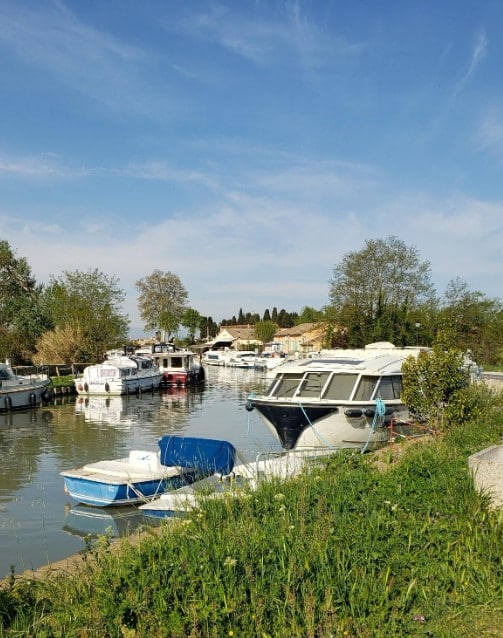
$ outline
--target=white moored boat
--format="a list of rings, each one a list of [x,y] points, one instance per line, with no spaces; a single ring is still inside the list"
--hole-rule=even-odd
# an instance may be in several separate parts
[[[50,390],[47,389],[51,382],[49,375],[43,374],[21,375],[16,375],[8,363],[0,363],[0,411],[6,411],[31,407],[37,407],[44,397],[50,398]]]
[[[132,355],[128,356],[124,355],[110,358],[99,364],[91,365],[84,369],[82,377],[75,380],[75,386],[78,394],[122,395],[158,389],[160,385],[162,374],[153,360],[149,357]]]
[[[372,449],[385,444],[389,438],[388,426],[392,420],[403,421],[408,419],[408,411],[401,399],[402,385],[402,365],[407,357],[418,355],[425,348],[415,347],[396,348],[392,343],[383,342],[368,345],[363,349],[322,351],[319,357],[288,362],[278,368],[266,393],[262,395],[249,395],[246,407],[249,411],[256,409],[265,424],[285,449],[320,448],[359,448]]]

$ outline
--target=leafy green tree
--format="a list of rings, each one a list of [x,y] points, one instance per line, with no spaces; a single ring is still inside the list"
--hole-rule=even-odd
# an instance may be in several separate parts
[[[503,308],[501,300],[489,298],[480,291],[470,291],[466,282],[459,278],[455,278],[449,282],[441,302],[441,309],[438,316],[438,325],[453,332],[457,346],[463,350],[471,350],[477,362],[488,364],[499,364],[503,359]]]
[[[264,344],[268,343],[272,341],[276,332],[278,328],[277,324],[270,320],[266,320],[257,322],[254,327],[255,336],[259,340]]]
[[[347,253],[339,264],[334,267],[333,276],[330,282],[329,297],[338,322],[348,328],[348,346],[363,346],[377,339],[394,341],[398,346],[414,342],[414,329],[413,312],[423,304],[432,301],[435,295],[431,279],[429,262],[421,261],[417,249],[408,245],[391,235],[388,239],[367,240],[362,250]]]
[[[320,311],[308,306],[304,306],[301,310],[300,314],[297,318],[294,324],[298,325],[304,323],[315,323],[320,322],[324,320],[324,315],[323,311]]]
[[[200,324],[201,316],[197,310],[189,308],[185,311],[181,322],[183,326],[187,328],[190,343],[194,343],[195,338],[195,334]]]
[[[422,350],[417,357],[411,356],[402,364],[403,384],[402,398],[411,413],[418,418],[426,420],[432,427],[441,427],[443,423],[443,414],[451,399],[455,400],[457,393],[467,387],[470,381],[470,370],[465,364],[465,357],[462,351],[454,346],[454,335],[440,331],[432,350]]]
[[[0,243],[0,355],[2,359],[8,357],[12,363],[26,363],[31,362],[38,336],[51,326],[42,302],[42,287],[37,285],[26,259],[16,257],[8,242],[3,240]]]
[[[271,317],[270,314],[269,309],[266,309],[263,316],[263,321],[271,321]]]
[[[179,277],[171,272],[163,272],[156,269],[149,275],[136,282],[136,287],[139,293],[138,306],[146,330],[161,330],[163,334],[163,340],[169,340],[178,330],[187,309],[188,294]]]
[[[81,362],[100,361],[107,349],[123,344],[127,340],[129,320],[122,312],[121,307],[125,297],[124,293],[118,286],[117,278],[108,276],[96,269],[84,272],[78,270],[70,272],[65,270],[59,278],[52,278],[45,294],[45,300],[49,315],[55,328],[54,339],[60,339],[62,334],[67,334],[73,343],[65,345],[64,352],[73,349]],[[72,341],[78,337],[80,341],[77,348]]]

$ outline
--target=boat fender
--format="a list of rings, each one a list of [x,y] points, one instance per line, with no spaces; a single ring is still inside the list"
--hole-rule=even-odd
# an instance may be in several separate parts
[[[0,389],[2,386],[2,380],[0,380]]]
[[[79,392],[82,392],[84,388],[83,388],[82,384],[79,384],[77,389],[78,389]]]
[[[110,391],[110,387],[108,382],[106,382],[104,388],[106,392],[109,392]]]
[[[48,389],[46,389],[43,395],[43,400],[47,402],[51,401],[53,397],[53,393],[52,390]]]
[[[373,408],[368,408],[364,410],[363,414],[367,417],[374,417],[377,411]],[[394,412],[393,408],[386,408],[383,415],[378,415],[381,416],[389,416],[393,414]]]
[[[12,401],[11,397],[7,395],[5,398],[5,408],[8,410],[12,410]]]
[[[245,405],[245,409],[249,412],[253,411],[254,407],[251,401],[247,401]]]
[[[29,396],[29,401],[31,406],[34,407],[35,407],[37,402],[36,397],[37,396],[33,393],[32,392]]]
[[[363,413],[362,409],[356,408],[349,408],[344,411],[344,414],[348,417],[353,418],[360,417],[364,414]]]
[[[89,387],[87,383],[88,382],[84,383],[84,389],[87,394],[89,390]]]

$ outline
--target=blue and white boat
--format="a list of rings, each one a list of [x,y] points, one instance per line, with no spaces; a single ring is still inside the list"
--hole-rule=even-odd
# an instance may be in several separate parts
[[[159,451],[132,450],[126,458],[94,462],[79,468],[60,472],[64,478],[65,490],[76,501],[98,507],[116,506],[143,503],[167,491],[176,489],[216,473],[223,475],[229,474],[234,466],[236,450],[230,442],[213,439],[167,435],[158,440]]]
[[[172,517],[177,513],[183,513],[200,507],[203,502],[207,500],[227,498],[239,498],[245,496],[257,488],[261,482],[269,480],[291,480],[303,472],[308,472],[319,463],[320,459],[334,452],[330,450],[315,450],[296,450],[277,453],[273,452],[260,454],[255,461],[241,463],[234,466],[232,473],[224,476],[211,476],[174,490],[164,493],[153,499],[139,506],[139,510],[147,517],[160,518]]]

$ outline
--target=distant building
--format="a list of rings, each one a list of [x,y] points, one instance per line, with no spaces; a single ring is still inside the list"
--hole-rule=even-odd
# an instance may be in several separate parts
[[[252,350],[256,347],[270,349],[283,352],[289,355],[296,355],[303,356],[313,352],[317,352],[326,346],[325,342],[327,330],[327,324],[323,322],[302,323],[290,328],[278,328],[273,339],[273,344],[264,344],[255,335],[255,329],[253,325],[232,325],[222,326],[214,339],[201,345],[204,350],[213,349]],[[346,329],[336,328],[336,332],[343,333]]]
[[[280,349],[287,354],[291,355],[297,353],[302,356],[322,349],[325,337],[326,329],[326,323],[312,322],[300,324],[291,328],[279,328],[274,337],[274,341],[280,344]]]
[[[255,335],[255,329],[253,325],[228,325],[221,327],[218,334],[211,341],[204,343],[204,349],[222,349],[227,348],[235,350],[247,350],[263,346],[262,341],[258,340]]]

